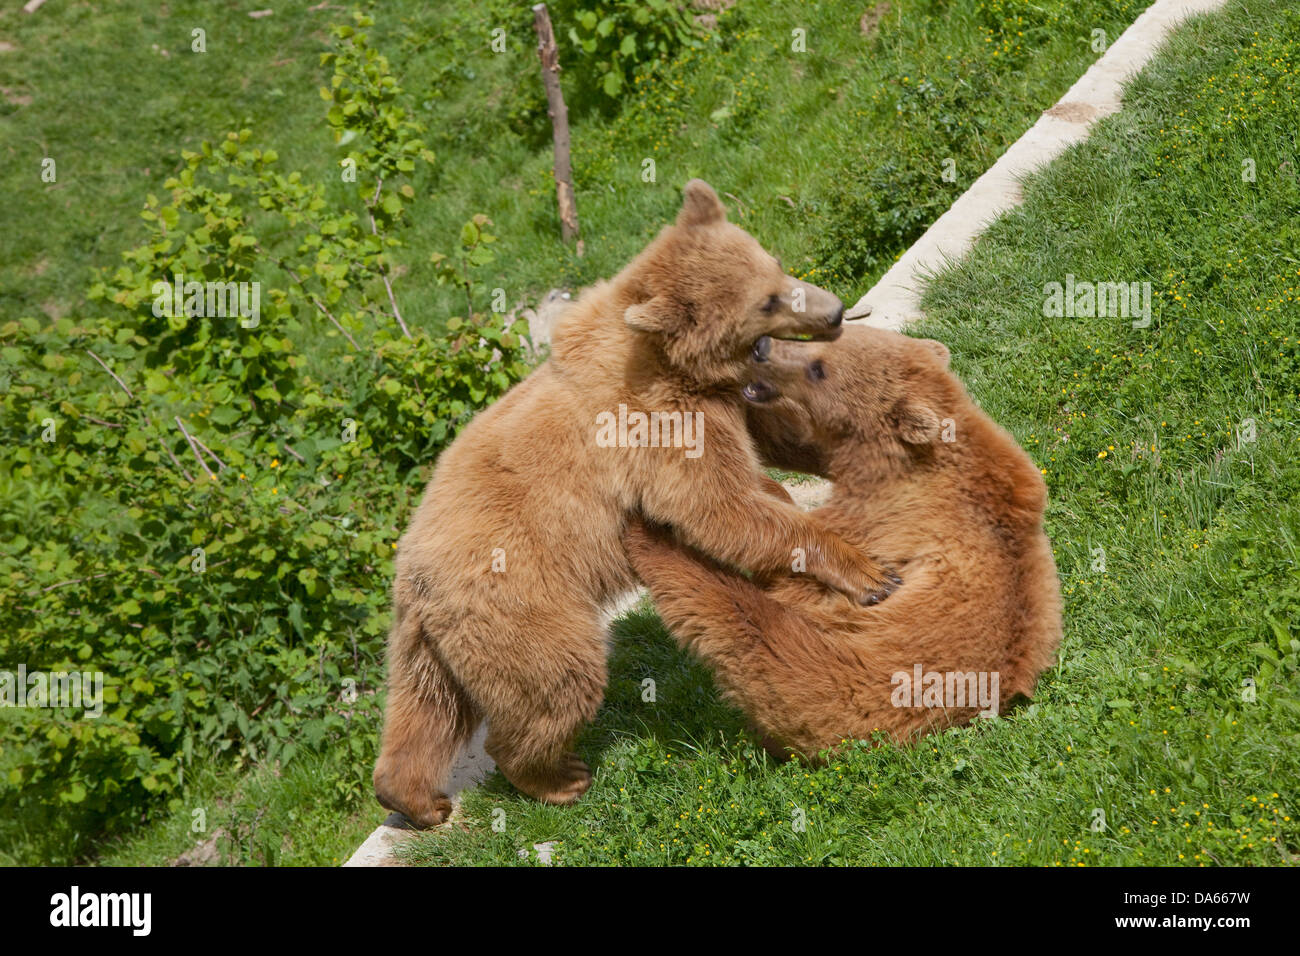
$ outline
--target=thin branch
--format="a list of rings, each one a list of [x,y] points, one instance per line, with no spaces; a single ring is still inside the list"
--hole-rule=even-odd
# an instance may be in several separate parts
[[[193,482],[193,477],[184,467],[176,457],[168,445],[164,436],[160,436],[160,442],[164,450],[170,459],[177,468],[185,477],[188,482]],[[154,427],[150,416],[146,413],[146,421],[151,429]]]
[[[120,424],[104,421],[89,415],[82,415],[83,418],[96,424],[112,428],[123,428],[124,426]]]
[[[209,476],[212,480],[216,480],[216,476],[211,471],[195,445],[194,440],[185,428],[181,420],[177,415],[173,417],[182,432],[188,443],[191,450],[203,469]]]
[[[192,483],[194,480],[193,476],[183,466],[168,446],[164,438],[159,438],[164,450],[173,463],[180,471],[188,482]]]
[[[92,575],[85,577],[65,581],[39,589],[40,593],[44,593],[53,590],[66,586],[91,580],[106,576],[112,572],[104,572]],[[27,593],[37,593],[35,590]]]
[[[128,396],[134,401],[136,397],[126,385],[99,356],[89,349],[84,350],[114,379]],[[193,476],[181,464],[169,447],[164,437],[160,436],[160,442],[164,450],[173,463],[189,482],[193,482]],[[146,413],[145,418],[148,425],[152,430],[153,424],[150,416]],[[104,422],[98,422],[112,427],[123,427]]]
[[[325,315],[356,350],[360,351],[360,347],[355,340],[343,327],[329,310],[306,286],[296,273],[286,264],[281,260],[271,256],[260,246],[255,247],[259,253],[265,256],[286,272],[299,287],[309,298],[321,313]]]
[[[215,460],[221,470],[225,470],[228,466],[207,446],[195,435],[192,440],[206,453]]]
[[[85,351],[113,378],[132,400],[135,398],[133,394],[120,377],[118,377],[104,361],[97,356],[94,352],[87,348]]]
[[[382,263],[377,263],[382,280],[386,289],[394,317],[406,338],[411,339],[411,334],[402,317],[395,299],[394,293],[387,272]],[[372,234],[379,238],[373,213],[374,204],[377,203],[383,184],[383,178],[379,178],[375,194],[367,208]]]
[[[462,256],[462,265],[463,273],[466,277],[463,284],[467,302],[467,310],[466,319],[472,321],[474,317],[474,312],[472,303],[471,284],[469,277],[469,262],[467,256]]]
[[[305,463],[305,459],[287,443],[284,443],[283,447],[290,454],[301,463]]]

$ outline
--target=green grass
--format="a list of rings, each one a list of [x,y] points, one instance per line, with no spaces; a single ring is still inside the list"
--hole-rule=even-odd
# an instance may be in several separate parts
[[[182,807],[159,815],[152,824],[127,837],[108,840],[99,848],[97,863],[110,866],[200,865],[337,866],[346,861],[375,827],[368,784],[368,768],[345,766],[334,754],[305,754],[285,768],[259,767],[251,771],[207,769],[188,785]]]
[[[531,864],[517,850],[553,840],[558,864],[757,863],[1132,865],[1294,864],[1300,857],[1295,786],[1300,777],[1297,621],[1300,617],[1300,468],[1297,464],[1300,368],[1300,150],[1300,12],[1275,4],[1232,4],[1226,13],[1191,24],[1128,91],[1128,108],[1029,184],[1025,207],[1001,220],[961,265],[939,276],[924,300],[929,319],[915,331],[950,344],[955,368],[990,415],[1010,427],[1045,470],[1052,498],[1047,520],[1063,582],[1066,628],[1058,666],[1044,675],[1035,704],[1009,717],[930,738],[915,748],[854,748],[822,770],[774,764],[743,735],[740,716],[718,705],[704,672],[675,654],[654,615],[640,613],[621,622],[608,702],[579,748],[598,769],[592,790],[571,810],[538,807],[497,780],[467,796],[468,827],[418,840],[406,852],[422,864]],[[1123,318],[1046,318],[1043,287],[1070,274],[1094,280],[1152,281],[1156,294],[1152,326],[1136,330]],[[646,675],[657,680],[657,703],[642,703],[636,689]],[[1242,182],[1242,158],[1255,159],[1257,181]],[[1256,422],[1255,442],[1237,441],[1247,417]],[[505,811],[502,833],[489,826],[497,809]]]
[[[869,38],[859,33],[860,4],[743,3],[720,16],[717,32],[637,82],[618,113],[579,108],[572,113],[575,180],[587,255],[580,259],[561,245],[551,174],[551,148],[528,5],[497,0],[473,5],[436,5],[404,0],[375,7],[374,47],[387,55],[421,112],[438,162],[419,190],[426,204],[407,241],[398,292],[414,327],[435,329],[463,309],[458,292],[434,284],[429,252],[452,252],[462,222],[483,211],[496,222],[498,267],[480,282],[483,299],[503,287],[512,306],[555,286],[576,287],[617,272],[675,212],[683,182],[700,175],[730,196],[731,215],[781,254],[790,270],[828,284],[850,302],[1097,57],[1088,44],[1094,27],[1116,37],[1142,6],[1135,0],[1007,4],[998,0],[901,0]],[[0,174],[8,227],[0,240],[0,316],[71,314],[83,309],[92,267],[114,266],[139,234],[136,217],[145,198],[181,167],[180,152],[246,125],[257,145],[279,151],[281,166],[330,183],[340,204],[346,197],[318,89],[330,76],[317,62],[330,24],[347,18],[341,9],[277,8],[273,16],[255,20],[228,3],[51,4],[34,15],[8,14],[0,23],[0,36],[15,46],[0,62],[0,137],[9,147]],[[581,104],[589,77],[576,68],[563,74],[569,98]],[[508,52],[491,52],[490,31],[507,29]],[[205,28],[207,53],[191,53],[191,29]],[[807,53],[790,52],[794,28],[807,30]],[[58,182],[41,182],[41,160],[55,159]],[[938,174],[949,156],[957,163],[957,181],[945,183]],[[878,224],[870,243],[857,238],[867,217]],[[642,181],[642,162],[656,160],[656,182]]]
[[[424,863],[519,863],[518,849],[557,839],[559,863],[668,862],[1179,862],[1172,815],[1202,838],[1185,862],[1280,862],[1295,825],[1254,823],[1252,796],[1289,817],[1295,782],[1295,563],[1296,277],[1296,191],[1295,18],[1262,2],[1192,31],[1135,89],[1136,105],[1033,185],[1028,202],[931,292],[927,333],[948,341],[973,392],[1049,469],[1051,527],[1069,603],[1061,666],[1048,675],[1034,709],[910,749],[856,749],[824,771],[774,764],[745,737],[742,716],[718,702],[707,671],[680,655],[651,612],[620,622],[607,704],[580,744],[597,773],[594,788],[575,809],[544,808],[514,793],[499,776],[466,797],[469,826],[411,848]],[[682,181],[701,175],[723,192],[733,217],[783,258],[789,269],[853,301],[1093,61],[1092,30],[1116,37],[1143,5],[1135,0],[904,0],[865,38],[858,4],[742,3],[721,16],[715,37],[654,67],[612,111],[583,106],[585,74],[572,66],[563,77],[573,104],[574,166],[587,255],[562,247],[550,174],[550,145],[526,3],[442,7],[403,0],[377,6],[373,38],[419,106],[438,162],[423,180],[397,283],[408,321],[433,331],[464,306],[432,277],[428,253],[451,250],[463,220],[486,211],[500,240],[479,289],[505,288],[510,304],[614,274],[675,211]],[[8,227],[0,238],[0,318],[86,314],[89,277],[138,240],[141,202],[181,166],[180,152],[238,127],[346,200],[317,90],[330,73],[317,62],[339,10],[283,9],[257,21],[230,4],[60,4],[0,17],[0,136],[9,151],[0,171]],[[121,863],[167,863],[216,834],[216,862],[329,865],[345,857],[383,816],[367,789],[368,768],[326,750],[280,768],[212,762],[172,808],[141,808],[141,828],[125,838],[99,841],[93,859]],[[1041,285],[1070,273],[1094,279],[1150,279],[1160,294],[1153,328],[1139,332],[1118,321],[1044,319]],[[51,810],[48,831],[33,835],[0,821],[0,861],[60,860],[65,815]],[[1226,430],[1254,416],[1259,440],[1238,451],[1227,447]],[[508,28],[509,52],[491,55],[487,36],[495,25]],[[1256,158],[1258,183],[1240,183],[1240,157]],[[1239,702],[1243,677],[1259,680],[1259,702]],[[188,52],[193,27],[206,29],[208,54]],[[1198,101],[1208,70],[1227,91]],[[57,159],[58,182],[40,181],[41,157]],[[1108,572],[1091,575],[1092,547],[1105,547]],[[790,52],[793,28],[807,30],[808,53]],[[1096,834],[1086,824],[1103,807],[1112,827]],[[1227,838],[1200,836],[1198,810]],[[642,701],[644,678],[656,680],[656,702]],[[208,811],[204,834],[190,829],[198,808]],[[644,159],[656,160],[656,182],[642,181]],[[806,831],[791,828],[795,807],[807,814]],[[955,183],[939,177],[947,158],[956,163]],[[359,722],[351,732],[374,739],[379,728]],[[507,813],[504,833],[490,827],[496,809]]]

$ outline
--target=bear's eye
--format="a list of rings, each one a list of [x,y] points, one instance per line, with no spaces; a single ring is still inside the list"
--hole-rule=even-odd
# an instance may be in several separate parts
[[[772,294],[766,301],[761,308],[763,312],[768,313],[776,312],[780,305],[780,295]]]
[[[822,360],[815,360],[807,367],[807,376],[812,381],[820,381],[825,379],[826,373]]]

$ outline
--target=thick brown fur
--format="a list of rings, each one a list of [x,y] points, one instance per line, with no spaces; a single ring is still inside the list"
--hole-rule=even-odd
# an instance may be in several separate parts
[[[980,707],[895,705],[896,673],[998,672],[1000,713],[1017,698],[1032,696],[1039,674],[1052,664],[1061,634],[1061,602],[1053,555],[1043,528],[1046,486],[1029,456],[971,400],[947,367],[948,351],[941,343],[855,326],[833,344],[775,342],[745,393],[753,402],[749,425],[762,456],[772,465],[821,474],[834,482],[833,497],[814,514],[828,527],[898,569],[905,583],[888,601],[875,607],[859,607],[809,581],[788,576],[748,579],[694,552],[661,527],[633,524],[625,538],[634,568],[647,585],[662,617],[682,645],[710,664],[723,691],[774,744],[812,757],[848,738],[868,739],[878,729],[901,741],[973,719]]]
[[[543,801],[568,804],[588,789],[591,773],[572,749],[575,736],[601,705],[606,681],[604,607],[637,584],[621,541],[630,512],[674,525],[684,540],[720,561],[763,574],[787,567],[793,548],[808,550],[810,575],[860,600],[889,589],[888,573],[794,507],[764,493],[740,395],[751,347],[760,336],[838,335],[843,305],[830,293],[790,278],[750,235],[726,222],[723,207],[707,183],[689,182],[680,216],[613,280],[591,288],[559,319],[549,360],[474,420],[440,457],[434,477],[397,550],[393,624],[388,647],[389,693],[382,746],[373,777],[379,802],[422,826],[437,825],[451,810],[443,788],[457,754],[484,718],[489,722],[486,750],[515,787]],[[682,447],[600,447],[598,415],[617,414],[621,404],[630,411],[702,413],[701,455],[689,458]]]

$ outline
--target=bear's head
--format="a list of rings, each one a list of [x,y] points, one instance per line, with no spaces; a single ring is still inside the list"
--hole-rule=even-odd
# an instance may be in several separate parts
[[[865,326],[850,326],[835,344],[790,342],[761,338],[753,350],[750,380],[741,392],[748,403],[748,427],[763,460],[780,467],[828,476],[838,451],[848,449],[856,461],[871,461],[873,448],[880,463],[922,452],[940,438],[941,420],[958,403],[962,387],[947,369],[950,351],[941,343]]]
[[[673,373],[697,387],[738,387],[746,380],[749,357],[757,341],[763,337],[832,340],[841,333],[843,303],[832,293],[786,275],[779,262],[748,233],[727,221],[725,211],[713,188],[699,179],[685,185],[683,206],[674,224],[666,228],[618,277],[626,324],[662,356]]]

